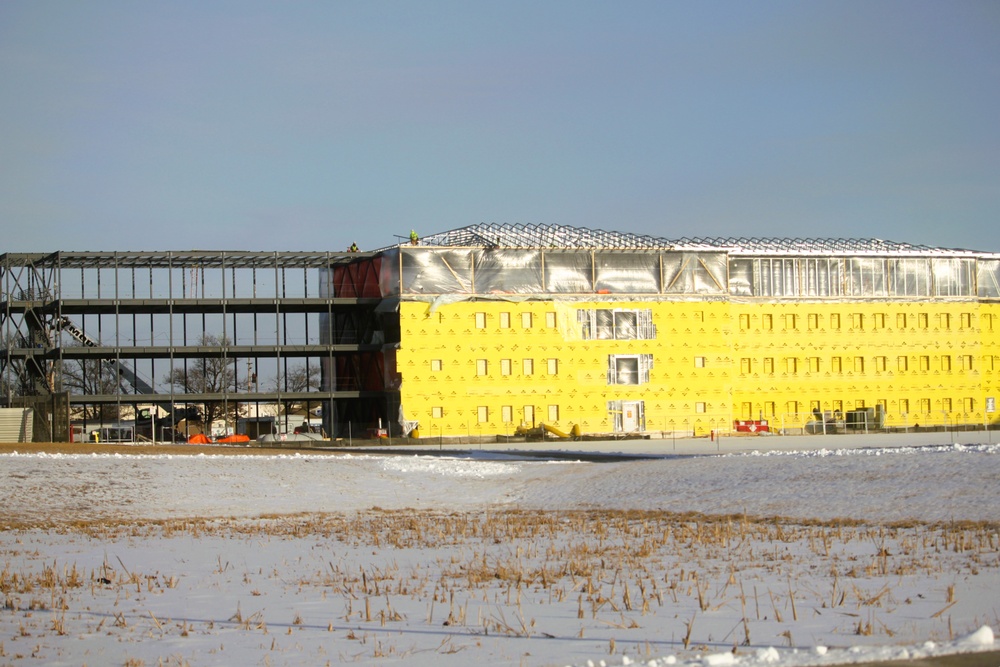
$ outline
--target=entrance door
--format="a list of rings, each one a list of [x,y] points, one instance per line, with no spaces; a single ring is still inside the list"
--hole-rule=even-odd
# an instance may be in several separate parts
[[[639,430],[642,423],[642,401],[623,401],[622,406],[622,431],[627,433]]]

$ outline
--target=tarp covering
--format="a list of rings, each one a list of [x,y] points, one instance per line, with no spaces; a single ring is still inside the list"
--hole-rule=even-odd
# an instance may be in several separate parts
[[[545,291],[549,293],[590,293],[594,292],[593,281],[593,259],[590,252],[562,251],[555,250],[546,252],[544,258]]]
[[[596,252],[594,264],[595,268],[595,288],[598,293],[660,293],[660,273],[659,258],[658,254],[621,252]]]
[[[919,258],[863,257],[738,257],[729,259],[729,293],[733,296],[808,298],[813,297],[889,298],[896,297],[967,297],[1000,295],[997,276],[998,264],[996,260],[978,259],[978,282],[977,280],[977,259],[948,257]]]
[[[542,252],[535,250],[519,250],[487,249],[474,254],[474,274],[475,292],[482,294],[509,293],[526,294],[544,291],[542,287]]]
[[[1000,260],[981,260],[978,261],[978,275],[977,279],[978,289],[978,296],[982,298],[1000,298]]]
[[[405,295],[527,295],[543,293],[574,294],[726,294],[726,253],[692,252],[656,252],[629,250],[587,250],[494,248],[464,249],[405,246],[388,252],[381,268],[382,296]]]
[[[439,249],[401,248],[401,277],[403,293],[420,294],[461,293],[473,294],[472,267],[473,250],[467,249]]]
[[[676,252],[662,254],[664,281],[664,292],[670,294],[725,294],[727,281],[727,256],[723,253],[710,253]]]
[[[815,255],[731,256],[724,251],[684,250],[599,249],[401,246],[386,251],[380,267],[380,289],[382,296],[451,296],[457,298],[498,295],[527,296],[538,294],[595,294],[731,296],[789,298],[984,297],[1000,298],[1000,260],[964,257],[819,256]]]

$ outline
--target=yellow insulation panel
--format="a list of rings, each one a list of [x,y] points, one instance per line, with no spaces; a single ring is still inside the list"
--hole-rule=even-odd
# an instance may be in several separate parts
[[[983,423],[996,417],[986,407],[998,389],[997,374],[1000,369],[1000,305],[969,301],[949,302],[561,301],[468,301],[441,305],[404,301],[400,306],[401,342],[396,361],[402,377],[401,400],[406,419],[418,420],[422,436],[513,434],[518,426],[536,427],[544,423],[566,431],[576,424],[585,434],[631,430],[703,435],[732,428],[734,420],[768,420],[773,428],[803,428],[816,411],[842,414],[860,408],[878,408],[887,426]],[[642,402],[640,421],[622,423],[622,406]],[[606,324],[621,317],[625,326]]]

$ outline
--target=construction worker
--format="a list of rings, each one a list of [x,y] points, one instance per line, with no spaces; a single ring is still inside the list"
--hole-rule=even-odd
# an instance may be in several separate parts
[[[415,231],[411,229],[410,236],[409,235],[411,245],[418,245],[419,241],[419,237]]]
[[[354,253],[359,252],[359,249],[356,243],[352,243],[352,244],[349,249],[349,252]]]

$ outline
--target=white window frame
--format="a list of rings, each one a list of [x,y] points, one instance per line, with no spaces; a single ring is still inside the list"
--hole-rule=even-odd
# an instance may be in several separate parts
[[[608,356],[607,385],[625,385],[632,386],[646,384],[650,382],[649,376],[650,371],[653,367],[653,354],[617,354]],[[635,381],[629,381],[633,378],[622,376],[619,367],[619,361],[635,360],[637,368]]]

